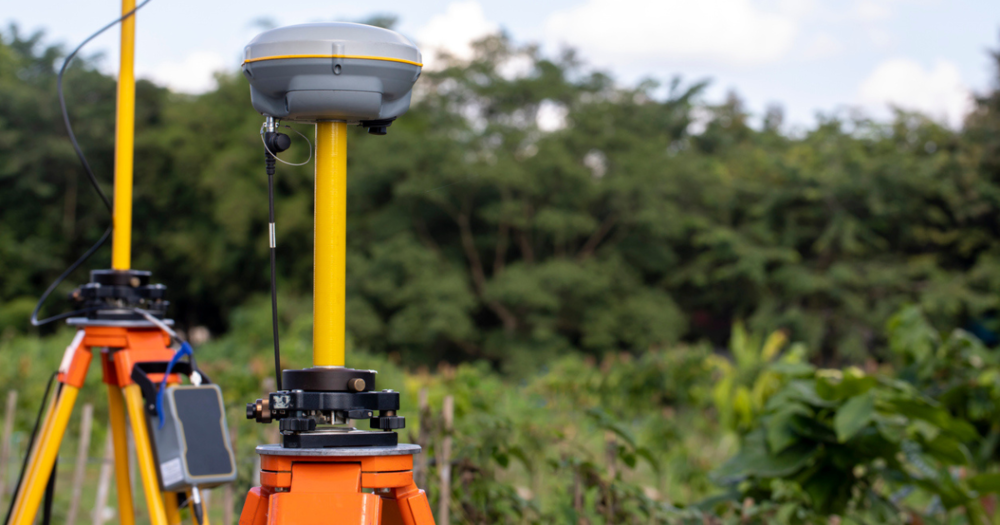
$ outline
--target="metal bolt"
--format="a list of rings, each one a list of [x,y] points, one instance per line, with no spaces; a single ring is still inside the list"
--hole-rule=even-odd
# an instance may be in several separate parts
[[[132,287],[136,287],[140,286],[141,282],[139,278],[137,277],[132,277],[129,282]]]
[[[363,378],[355,378],[348,381],[348,389],[355,392],[360,392],[365,390],[366,384]]]

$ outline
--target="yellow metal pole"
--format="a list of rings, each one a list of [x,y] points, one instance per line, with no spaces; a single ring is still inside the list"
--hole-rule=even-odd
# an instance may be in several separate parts
[[[117,97],[116,141],[114,174],[112,268],[116,270],[129,270],[131,262],[132,192],[133,178],[135,103],[134,51],[135,35],[135,15],[121,21],[121,47]],[[135,9],[135,0],[122,0],[122,15]]]
[[[108,391],[110,422],[113,442],[119,521],[120,525],[134,525],[135,519],[132,493],[131,489],[127,437],[127,424],[125,404],[121,389],[115,385],[108,385]]]
[[[171,492],[162,492],[162,496],[169,525],[179,525],[183,522],[179,511],[177,493]]]
[[[25,490],[27,486],[27,482],[34,473],[34,469],[37,463],[38,452],[40,447],[36,444],[30,451],[28,463],[28,469],[25,474],[25,479],[20,488],[15,496],[15,505],[12,510],[11,516],[16,516],[22,504]],[[47,436],[49,432],[55,412],[55,407],[58,402],[58,396],[53,396],[50,400],[45,412],[45,416],[39,429],[38,436]]]
[[[314,293],[313,366],[345,366],[345,300],[346,268],[346,182],[346,122],[326,122],[316,123],[316,149],[314,223]]]
[[[53,466],[79,391],[75,386],[63,385],[50,421],[48,431],[40,435],[37,455],[33,455],[33,460],[28,467],[28,476],[20,493],[22,497],[11,522],[14,525],[29,525],[33,523]]]
[[[150,525],[168,525],[167,517],[158,480],[157,468],[151,448],[151,443],[147,427],[146,415],[140,387],[134,383],[124,388],[123,391],[135,442],[137,460],[150,516]]]

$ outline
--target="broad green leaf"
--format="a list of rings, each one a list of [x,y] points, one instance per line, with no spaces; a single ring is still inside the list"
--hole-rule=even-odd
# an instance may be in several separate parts
[[[906,417],[896,414],[883,414],[876,412],[873,419],[879,434],[889,441],[897,444],[906,438],[907,425],[908,421]]]
[[[761,478],[769,478],[790,476],[806,467],[819,452],[819,448],[809,443],[801,443],[791,447],[777,454],[770,454],[767,448],[765,434],[760,430],[756,430],[745,436],[741,451],[715,471],[714,475],[724,480],[734,480],[749,476]]]
[[[850,439],[871,422],[875,413],[874,398],[870,393],[865,393],[851,398],[841,407],[837,411],[834,422],[834,426],[837,434],[838,441],[845,442]]]
[[[776,454],[781,452],[797,441],[798,437],[795,432],[792,424],[792,420],[796,415],[811,416],[811,411],[805,406],[798,403],[793,403],[766,418],[763,424],[766,429],[768,446],[771,453]]]
[[[875,377],[866,375],[859,369],[850,367],[842,371],[838,370],[821,370],[817,372],[816,385],[816,391],[819,396],[827,400],[836,401],[856,396],[866,392],[875,386],[879,382]]]
[[[992,493],[996,493],[1000,492],[1000,473],[989,473],[987,474],[981,474],[973,476],[967,479],[967,482],[970,488],[982,495]]]

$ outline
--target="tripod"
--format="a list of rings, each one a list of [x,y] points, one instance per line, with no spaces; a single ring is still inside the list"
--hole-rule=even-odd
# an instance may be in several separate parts
[[[421,70],[419,50],[403,37],[389,30],[356,24],[325,23],[278,28],[257,36],[245,49],[244,74],[250,83],[253,106],[266,117],[262,132],[268,176],[273,175],[274,153],[286,149],[291,139],[277,132],[278,118],[316,123],[314,210],[313,368],[281,371],[277,379],[278,391],[247,405],[247,417],[265,423],[280,421],[281,445],[259,445],[261,486],[250,489],[240,518],[239,525],[316,525],[334,523],[357,525],[434,525],[434,519],[425,493],[413,481],[413,456],[421,451],[418,445],[400,444],[394,430],[403,428],[406,420],[398,415],[399,393],[375,388],[375,371],[345,368],[347,169],[347,124],[359,124],[375,135],[385,135],[390,124],[409,107],[411,89]],[[275,244],[272,195],[271,216],[272,295]],[[369,419],[372,431],[359,430],[348,425],[358,419]],[[275,335],[276,373],[280,363]]]
[[[135,521],[129,475],[126,411],[134,437],[138,465],[152,525],[173,525],[181,523],[177,495],[173,492],[161,492],[154,453],[147,424],[147,405],[139,384],[132,379],[137,366],[167,364],[175,355],[169,346],[171,337],[150,321],[96,321],[74,319],[81,327],[65,353],[57,378],[59,385],[56,396],[46,411],[36,444],[32,447],[22,484],[17,493],[11,519],[12,525],[29,525],[33,522],[40,504],[74,405],[95,353],[99,354],[103,373],[103,382],[107,385],[111,428],[114,450],[115,474],[121,525],[133,525]],[[162,374],[149,374],[149,379],[155,382],[162,380]],[[172,374],[167,383],[179,384],[179,375]],[[201,525],[208,525],[207,518]]]
[[[224,414],[220,390],[212,385],[201,387],[203,379],[185,342],[178,353],[171,346],[175,335],[164,317],[167,305],[164,286],[150,283],[150,272],[131,270],[132,175],[134,150],[135,82],[133,74],[136,0],[122,0],[122,17],[95,33],[68,56],[59,77],[60,98],[62,102],[62,74],[71,58],[88,41],[116,23],[121,22],[121,52],[117,99],[113,223],[112,270],[91,271],[91,282],[75,290],[74,297],[86,305],[84,309],[38,322],[35,316],[48,294],[103,243],[107,235],[75,263],[44,293],[31,321],[37,325],[85,312],[88,317],[70,318],[68,323],[78,328],[75,338],[67,348],[57,374],[58,385],[54,399],[44,409],[5,525],[32,525],[46,491],[72,411],[94,356],[99,354],[108,397],[120,520],[121,525],[134,525],[135,520],[129,473],[127,421],[131,423],[140,475],[152,525],[175,525],[180,523],[178,492],[185,492],[197,525],[209,525],[201,510],[198,486],[211,486],[235,479],[235,465],[229,441],[217,439],[226,434],[224,416],[220,417],[218,436],[210,424],[184,426],[180,414],[192,421],[202,414]],[[105,203],[111,208],[76,141],[63,104],[63,115],[70,138],[84,167]],[[207,453],[229,461],[206,462],[213,470],[190,468],[188,460],[201,461]],[[191,374],[195,387],[179,387],[181,373]],[[177,362],[184,353],[191,356],[188,363]],[[154,427],[149,420],[158,415],[160,426]],[[192,441],[210,441],[211,449]]]

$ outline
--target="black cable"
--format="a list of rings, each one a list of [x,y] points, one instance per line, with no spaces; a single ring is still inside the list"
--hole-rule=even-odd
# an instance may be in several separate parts
[[[108,210],[112,212],[112,204],[101,188],[78,142],[69,117],[63,90],[63,78],[71,61],[85,45],[104,32],[132,15],[151,0],[145,0],[133,9],[103,27],[91,35],[76,47],[64,60],[57,77],[57,90],[64,124],[73,147],[90,181]],[[50,317],[39,321],[37,317],[42,306],[50,294],[77,268],[89,259],[107,240],[113,230],[113,226],[109,226],[100,239],[54,281],[43,294],[36,305],[31,317],[32,326],[40,326],[48,323],[91,311],[90,309],[79,310]]]
[[[44,495],[42,525],[51,525],[52,512],[54,500],[57,474],[58,458],[58,454],[52,466]]]
[[[49,378],[33,428],[17,482],[14,489],[5,520],[5,525],[9,525],[17,495],[22,484],[35,441],[48,400],[52,385],[59,372],[53,372]]]
[[[62,87],[63,76],[73,58],[84,46],[108,29],[116,25],[132,15],[151,0],[145,0],[132,10],[106,25],[91,35],[75,48],[65,59],[60,69],[57,79],[57,89],[64,123],[75,151],[86,172],[87,176],[109,211],[112,211],[112,204],[101,188],[89,164],[78,143],[69,118]]]
[[[272,324],[274,348],[275,374],[277,391],[282,391],[282,383],[280,359],[279,338],[278,317],[276,287],[276,242],[273,181],[274,173],[274,156],[267,152],[268,160],[268,189],[269,211],[269,235],[270,257],[270,286],[272,313]]]
[[[273,180],[277,158],[275,154],[286,150],[291,146],[291,140],[288,135],[273,131],[265,131],[265,127],[276,130],[275,122],[269,117],[261,129],[261,136],[265,151],[266,171],[268,178],[269,221],[270,273],[270,286],[272,309],[272,325],[274,344],[274,353],[276,386],[278,391],[282,390],[279,341],[277,300],[276,289],[276,241]]]
[[[114,228],[110,225],[99,240],[95,244],[60,275],[47,289],[40,298],[31,316],[31,324],[34,326],[39,326],[75,315],[91,311],[91,309],[78,310],[50,317],[39,321],[37,317],[40,310],[44,303],[52,292],[75,270],[92,256],[107,240]]]

